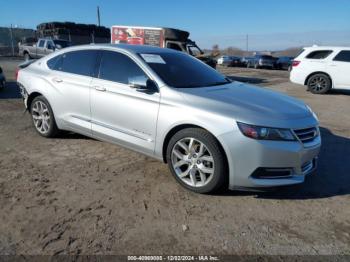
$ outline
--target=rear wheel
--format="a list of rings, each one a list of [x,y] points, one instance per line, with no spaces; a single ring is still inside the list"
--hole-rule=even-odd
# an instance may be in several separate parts
[[[327,75],[320,73],[321,74],[316,74],[310,77],[307,82],[308,90],[315,94],[324,94],[328,92],[331,88],[331,80]]]
[[[27,61],[31,59],[30,55],[27,53],[25,53],[24,56],[24,60]]]
[[[167,161],[170,169],[174,177],[181,185],[190,190],[199,193],[207,193],[215,191],[221,188],[225,183],[227,175],[227,171],[224,153],[218,143],[215,137],[205,130],[198,128],[189,128],[180,131],[173,136],[169,142],[167,149]]]
[[[59,131],[56,124],[53,112],[49,103],[43,96],[38,96],[32,101],[30,109],[31,117],[32,115],[33,124],[36,130],[41,136],[48,137],[54,137],[58,135]]]

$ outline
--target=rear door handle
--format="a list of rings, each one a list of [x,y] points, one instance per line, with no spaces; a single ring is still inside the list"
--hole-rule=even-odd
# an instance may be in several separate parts
[[[63,80],[59,78],[53,78],[52,80],[57,83],[59,83],[63,82]]]
[[[102,91],[102,92],[106,91],[106,88],[104,87],[98,86],[94,86],[94,89],[98,91]]]

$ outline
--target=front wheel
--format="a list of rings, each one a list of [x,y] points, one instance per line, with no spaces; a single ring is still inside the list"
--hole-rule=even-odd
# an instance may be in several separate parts
[[[173,136],[169,142],[167,149],[167,161],[172,174],[181,185],[190,190],[199,193],[206,193],[213,192],[221,188],[225,183],[227,176],[227,166],[224,153],[215,137],[205,130],[198,128],[188,128],[180,131]]]
[[[41,136],[48,137],[54,137],[58,135],[59,131],[56,124],[53,112],[49,103],[43,96],[38,96],[32,101],[30,109],[31,117],[32,115],[33,124],[36,130]]]
[[[321,74],[316,74],[310,77],[307,82],[308,90],[312,92],[314,94],[324,94],[328,92],[331,88],[331,80],[327,75],[320,73]]]

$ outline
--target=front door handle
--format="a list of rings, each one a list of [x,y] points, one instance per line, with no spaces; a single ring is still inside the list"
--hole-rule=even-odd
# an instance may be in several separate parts
[[[104,87],[98,86],[94,86],[94,89],[98,91],[102,91],[102,92],[106,91],[106,88]]]
[[[59,78],[54,78],[52,79],[55,83],[59,83],[63,82],[63,80]]]

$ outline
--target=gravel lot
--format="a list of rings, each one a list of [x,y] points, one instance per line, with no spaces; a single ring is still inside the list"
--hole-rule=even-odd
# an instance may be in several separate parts
[[[350,254],[350,92],[340,91],[325,95],[313,95],[305,91],[304,87],[288,83],[288,72],[279,71],[232,68],[219,68],[226,74],[240,81],[246,81],[280,91],[301,99],[308,103],[318,115],[320,120],[323,143],[318,172],[308,178],[305,184],[263,193],[225,192],[214,195],[198,195],[185,190],[175,181],[165,165],[152,159],[123,148],[71,133],[56,139],[45,139],[36,134],[28,114],[23,114],[23,106],[13,79],[15,66],[19,61],[0,58],[0,63],[10,83],[0,94],[0,254],[204,254]]]

